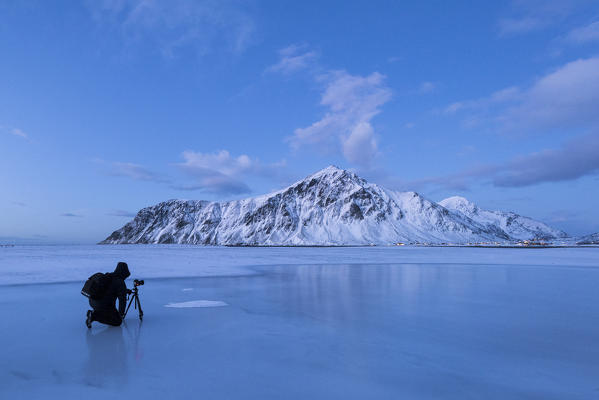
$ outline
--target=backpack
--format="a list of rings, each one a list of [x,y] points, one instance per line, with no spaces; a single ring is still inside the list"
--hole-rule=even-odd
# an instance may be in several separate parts
[[[95,300],[99,300],[104,296],[110,285],[112,278],[110,273],[99,273],[94,274],[88,278],[83,287],[81,291],[82,295]]]

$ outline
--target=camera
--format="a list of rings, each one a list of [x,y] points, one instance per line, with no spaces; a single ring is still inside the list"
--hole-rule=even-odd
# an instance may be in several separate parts
[[[140,280],[134,279],[134,286],[139,286],[144,285],[144,280]]]

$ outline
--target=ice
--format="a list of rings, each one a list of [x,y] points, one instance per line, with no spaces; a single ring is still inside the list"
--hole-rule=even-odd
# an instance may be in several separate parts
[[[256,274],[254,266],[299,264],[412,263],[499,264],[583,266],[598,267],[597,249],[587,248],[562,248],[542,250],[538,249],[427,247],[398,246],[378,247],[222,247],[183,245],[82,245],[78,246],[20,246],[0,248],[0,284],[24,284],[46,282],[81,282],[97,271],[113,271],[118,261],[126,261],[135,277],[142,278],[204,277],[209,276],[239,276]]]
[[[228,304],[222,301],[214,300],[196,300],[192,301],[183,302],[175,303],[170,303],[165,305],[165,307],[174,308],[197,308],[214,307],[218,307],[227,306]]]
[[[118,260],[129,261],[133,278],[147,279],[139,289],[145,319],[140,323],[136,309],[130,309],[125,323],[116,329],[95,323],[90,331],[84,326],[86,300],[80,293],[83,281],[45,284],[15,284],[0,286],[0,315],[4,315],[0,331],[0,399],[72,398],[105,399],[110,397],[240,399],[598,399],[599,347],[599,249],[326,248],[322,249],[286,248],[258,249],[131,246],[78,248],[52,247],[21,249],[9,256],[1,249],[0,264],[2,283],[49,280],[57,273],[63,280],[76,280],[90,272],[87,262],[103,271]],[[167,308],[163,305],[191,302],[200,299],[225,302],[229,306],[188,309]],[[221,266],[233,275],[212,276]],[[201,276],[181,278],[185,274]]]

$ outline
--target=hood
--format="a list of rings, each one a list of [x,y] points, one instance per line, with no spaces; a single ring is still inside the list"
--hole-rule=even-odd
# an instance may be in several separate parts
[[[127,263],[123,262],[119,262],[116,267],[114,271],[114,275],[121,277],[123,280],[130,276],[130,274]]]

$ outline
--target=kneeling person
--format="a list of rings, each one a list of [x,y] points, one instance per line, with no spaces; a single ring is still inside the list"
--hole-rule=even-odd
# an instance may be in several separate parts
[[[116,267],[113,273],[109,273],[111,279],[103,296],[99,299],[89,299],[89,303],[93,310],[87,310],[86,326],[91,329],[91,323],[94,321],[114,326],[120,326],[122,322],[125,311],[128,290],[125,283],[125,279],[130,276],[128,265],[123,262],[119,262]],[[119,303],[118,311],[116,308],[116,300],[118,297]]]

